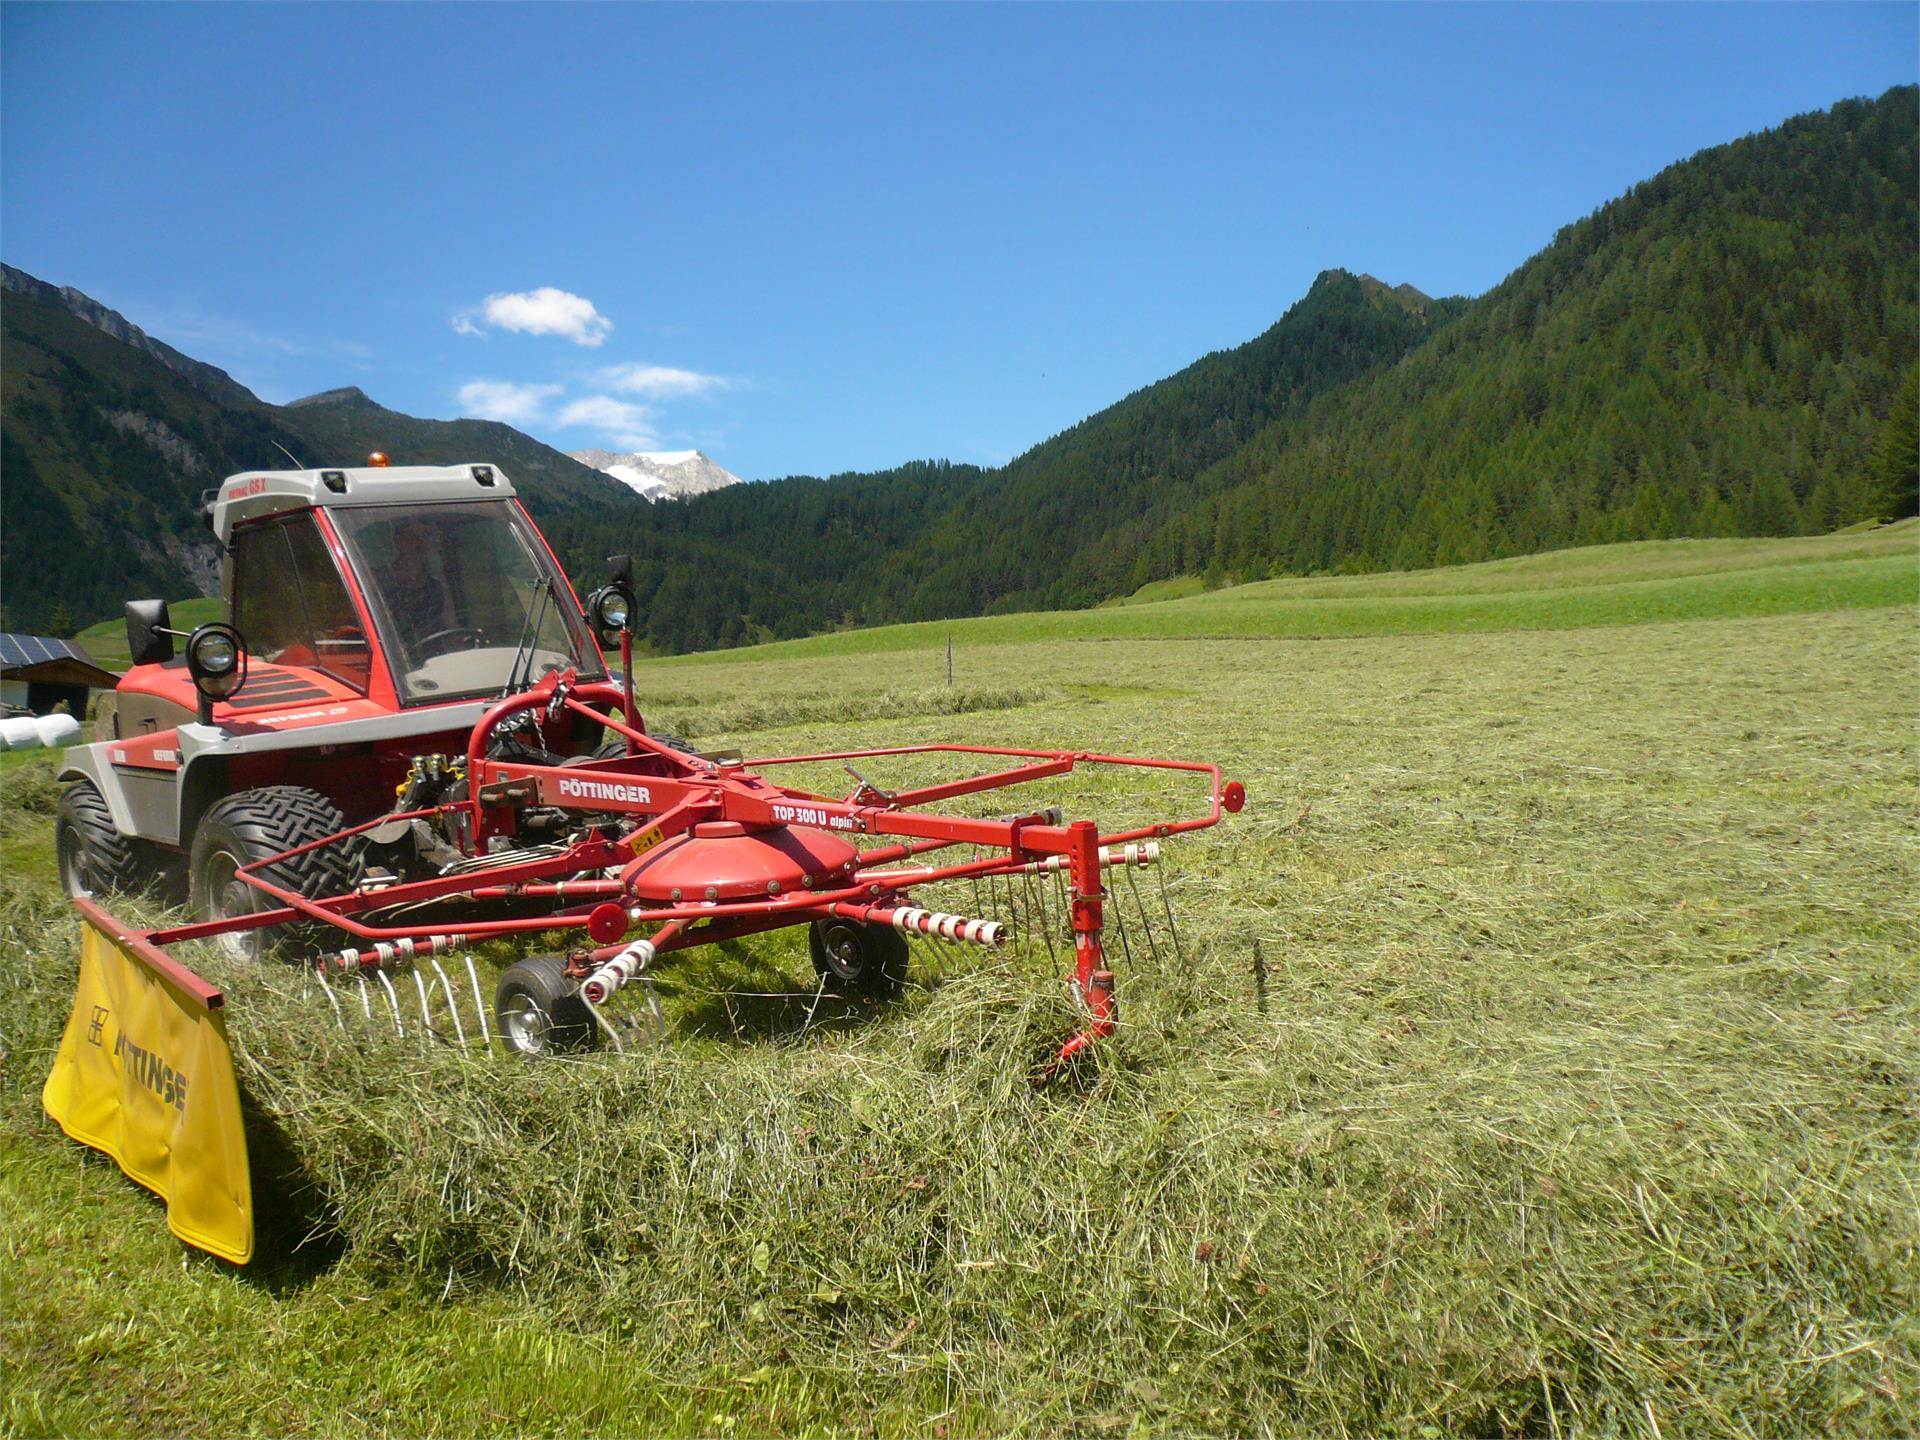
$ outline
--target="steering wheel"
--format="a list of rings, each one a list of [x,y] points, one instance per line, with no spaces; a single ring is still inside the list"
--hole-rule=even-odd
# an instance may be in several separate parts
[[[413,647],[423,661],[454,650],[476,648],[474,644],[462,645],[450,644],[437,649],[432,648],[435,642],[445,640],[469,640],[483,646],[486,642],[485,632],[478,627],[464,626],[455,626],[436,631],[415,641]]]

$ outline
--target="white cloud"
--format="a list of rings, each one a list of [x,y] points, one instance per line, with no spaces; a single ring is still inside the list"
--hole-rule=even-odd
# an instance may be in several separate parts
[[[603,383],[621,392],[649,397],[690,396],[730,388],[731,382],[724,377],[677,368],[635,362],[610,367],[600,372]]]
[[[554,384],[520,384],[482,379],[468,382],[458,391],[458,401],[463,413],[469,416],[517,425],[538,422],[545,415],[548,401],[561,393],[562,387]]]
[[[598,394],[572,401],[562,409],[555,423],[560,428],[588,428],[596,430],[619,448],[631,450],[647,450],[658,445],[658,435],[653,427],[654,411],[649,407]]]
[[[462,335],[481,335],[481,324],[522,334],[561,336],[581,346],[596,347],[604,341],[614,326],[587,298],[549,286],[525,292],[506,292],[489,295],[477,309],[459,312],[453,319],[453,328]]]

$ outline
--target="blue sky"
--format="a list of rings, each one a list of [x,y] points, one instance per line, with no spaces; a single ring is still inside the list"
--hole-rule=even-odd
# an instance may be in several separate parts
[[[1264,331],[1326,267],[1343,266],[1441,294],[1483,292],[1575,218],[1674,160],[1792,115],[1917,78],[1920,10],[1913,5],[1119,7],[5,5],[0,11],[0,256],[48,281],[74,285],[275,401],[346,383],[415,415],[496,414],[561,447],[702,448],[747,478],[876,467],[930,455],[993,465],[1199,356]]]

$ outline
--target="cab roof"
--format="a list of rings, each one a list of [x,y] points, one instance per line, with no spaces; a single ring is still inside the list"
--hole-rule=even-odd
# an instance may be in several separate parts
[[[227,478],[204,502],[208,524],[223,547],[229,544],[236,524],[270,515],[313,507],[427,503],[513,497],[516,493],[508,476],[495,464],[480,462],[445,466],[389,466],[241,472]]]

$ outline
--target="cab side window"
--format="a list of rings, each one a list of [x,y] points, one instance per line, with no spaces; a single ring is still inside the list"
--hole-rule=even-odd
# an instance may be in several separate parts
[[[311,515],[303,514],[244,528],[233,535],[233,620],[257,662],[318,668],[364,692],[368,684],[371,651],[352,600]]]

